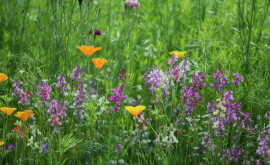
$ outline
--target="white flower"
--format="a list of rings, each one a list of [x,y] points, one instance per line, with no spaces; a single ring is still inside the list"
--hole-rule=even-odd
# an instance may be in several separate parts
[[[120,159],[119,162],[119,164],[124,164],[126,162],[122,159]]]

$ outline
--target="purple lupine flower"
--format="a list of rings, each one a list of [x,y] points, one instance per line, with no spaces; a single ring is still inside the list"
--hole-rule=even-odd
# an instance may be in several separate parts
[[[237,73],[233,74],[233,75],[235,78],[236,79],[232,82],[236,85],[234,86],[238,86],[240,81],[244,82],[242,81],[244,81],[242,77],[242,76]]]
[[[83,70],[79,65],[76,65],[74,69],[72,70],[71,79],[75,81],[75,86],[77,87],[79,85],[84,84],[84,82],[81,77],[81,75],[85,75],[84,71]]]
[[[224,85],[228,84],[228,80],[226,75],[222,75],[224,72],[225,74],[225,71],[219,72],[219,70],[217,70],[216,73],[213,74],[213,76],[216,80],[215,82],[210,85],[210,87],[215,88],[217,88],[215,89],[219,92],[221,92],[221,90],[226,86]]]
[[[94,36],[95,35],[101,35],[103,33],[101,31],[96,29],[95,32]],[[92,28],[91,30],[88,31],[88,34],[92,34],[93,32]]]
[[[78,89],[74,99],[75,104],[78,105],[82,105],[83,102],[87,99],[88,99],[87,92],[84,86],[83,87]]]
[[[14,91],[13,90],[12,96],[13,96],[20,99],[21,100],[17,103],[19,104],[26,105],[28,103],[28,99],[29,99],[31,94],[33,93],[29,91],[28,90],[25,94],[22,88],[19,87],[24,84],[22,83],[24,82],[20,82],[22,81],[18,79],[14,79],[13,82]]]
[[[95,95],[97,94],[97,91],[93,88],[92,87],[91,92],[94,96]]]
[[[186,80],[187,78],[186,74],[189,70],[190,72],[190,66],[191,62],[190,64],[189,60],[187,60],[187,56],[185,56],[183,61],[179,64],[180,71],[179,76],[180,74],[183,78],[183,80]]]
[[[148,86],[146,85],[150,84],[153,85],[149,88],[152,95],[153,97],[154,91],[154,90],[158,88],[163,81],[163,75],[164,75],[162,70],[159,70],[157,66],[156,65],[152,72],[151,70],[149,74],[147,72],[143,74],[142,78],[143,78],[145,82],[145,86]]]
[[[88,99],[88,97],[87,92],[85,87],[84,82],[81,76],[85,74],[82,68],[78,65],[77,64],[73,70],[72,69],[71,79],[74,80],[75,83],[74,83],[77,90],[75,95],[74,100],[76,107],[73,114],[75,116],[79,116],[81,120],[82,119],[84,118],[84,112],[82,108],[83,103]]]
[[[260,164],[267,164],[268,161],[269,164],[270,158],[270,130],[263,130],[258,136],[257,140],[258,142],[258,148],[256,152],[256,153],[260,155],[262,157],[255,163]],[[265,159],[267,162],[264,162]]]
[[[232,156],[231,160],[237,162],[242,154],[244,153],[244,150],[240,147],[235,146],[234,148],[233,146],[232,152]]]
[[[115,148],[116,149],[112,152],[119,153],[120,150],[122,146],[118,141]]]
[[[231,102],[235,99],[234,98],[232,94],[232,91],[227,91],[220,97],[223,99],[219,99],[215,102],[212,101],[208,103],[207,110],[206,114],[210,114],[210,116],[209,121],[215,134],[220,134],[218,135],[223,136],[223,132],[227,129],[225,128],[229,128],[232,123],[238,130],[247,129],[253,136],[255,128],[251,128],[250,124],[248,124],[252,121],[250,117],[250,113],[242,112],[241,109],[241,103],[239,102]]]
[[[11,144],[7,143],[7,150],[11,150],[15,151],[16,149],[15,145],[13,144]]]
[[[222,154],[222,157],[224,161],[238,162],[241,156],[243,155],[244,151],[242,148],[243,147],[234,146],[230,151],[230,148],[228,148],[226,149],[224,154]]]
[[[184,80],[186,79],[186,72],[190,70],[189,67],[190,64],[186,57],[185,58],[180,64],[181,65],[176,64],[177,60],[178,61],[177,57],[173,54],[171,59],[169,60],[168,64],[170,64],[170,66],[171,67],[167,68],[166,74],[162,75],[162,79],[161,83],[164,84],[160,87],[164,89],[163,97],[166,98],[169,93],[169,89],[178,83],[180,83],[181,86],[183,82],[181,80],[185,81]],[[203,79],[204,81],[204,76]]]
[[[52,114],[51,115],[50,120],[49,118],[48,123],[50,123],[50,125],[54,128],[56,133],[58,132],[57,128],[58,126],[62,126],[62,123],[59,121],[62,119],[67,119],[67,117],[64,111],[66,111],[66,105],[63,105],[62,107],[61,103],[54,99],[54,100],[51,101],[52,104],[49,108],[47,112],[48,113]]]
[[[119,87],[115,89],[112,89],[112,92],[114,92],[114,96],[110,96],[109,99],[109,100],[114,102],[115,103],[114,108],[115,112],[120,110],[119,109],[117,106],[118,104],[120,107],[121,103],[120,99],[124,100],[125,99],[125,95],[124,97],[122,93],[124,86],[124,84]]]
[[[172,67],[174,63],[178,61],[178,57],[174,54],[172,54],[170,60],[169,59],[168,64]]]
[[[92,87],[91,91],[92,95],[96,95],[97,93],[97,91],[95,89],[96,84],[97,86],[96,81],[94,81],[91,83]]]
[[[118,77],[118,81],[123,81],[123,83],[126,79],[126,73],[125,75],[126,70],[125,69],[121,69],[120,71],[121,75],[119,76]]]
[[[50,148],[48,143],[44,143],[44,145],[43,143],[40,151],[40,154],[45,153],[46,154],[49,150],[50,152]]]
[[[36,88],[37,92],[37,96],[39,96],[42,100],[43,98],[43,104],[44,104],[48,101],[50,100],[51,88],[46,82],[42,81],[42,88],[39,82],[38,86]]]
[[[190,112],[194,111],[197,107],[197,102],[203,104],[203,102],[201,96],[200,97],[199,93],[202,89],[202,88],[206,86],[205,84],[204,77],[203,73],[199,73],[198,77],[195,73],[191,76],[193,76],[193,83],[192,87],[184,86],[183,91],[183,100],[185,104],[185,113],[188,117],[190,113]]]
[[[61,90],[61,94],[64,95],[65,91],[66,90],[70,90],[70,84],[66,82],[66,78],[65,78],[64,74],[59,74],[58,78],[56,79],[58,80],[56,86],[58,88]]]
[[[205,135],[204,136],[202,139],[202,145],[203,153],[206,153],[206,151],[212,152],[211,153],[213,157],[215,155],[216,145],[213,139],[212,140],[212,135],[209,136]]]
[[[149,125],[150,123],[149,119],[148,117],[145,121],[144,117],[144,113],[141,113],[141,114],[135,117],[134,118],[135,121],[138,121],[135,123],[138,123],[138,129],[142,128],[141,129],[140,131],[139,129],[140,132],[144,130],[147,130],[146,124]]]

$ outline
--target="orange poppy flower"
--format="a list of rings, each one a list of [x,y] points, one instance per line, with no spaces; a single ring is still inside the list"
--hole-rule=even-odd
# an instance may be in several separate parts
[[[8,117],[10,115],[17,109],[15,108],[4,107],[0,108],[0,109],[5,115],[6,113]]]
[[[95,52],[102,49],[101,47],[96,47],[96,48],[93,46],[86,46],[85,45],[81,46],[75,47],[81,50],[84,54],[84,55],[89,56],[93,55],[94,53]]]
[[[96,67],[97,68],[99,69],[102,68],[103,65],[107,63],[107,60],[106,59],[98,58],[93,58],[92,60],[94,64]]]
[[[136,116],[142,112],[146,107],[141,105],[140,105],[136,107],[130,106],[126,106],[125,109],[129,111],[133,116]]]
[[[179,58],[183,57],[187,52],[188,51],[173,51],[168,53],[172,55],[173,54],[177,56]]]
[[[0,82],[2,82],[8,79],[7,75],[3,73],[0,73]]]
[[[0,146],[2,146],[5,142],[0,141]]]
[[[33,111],[31,110],[25,110],[21,112],[16,112],[18,113],[14,115],[24,121],[27,121],[29,117],[34,115]]]

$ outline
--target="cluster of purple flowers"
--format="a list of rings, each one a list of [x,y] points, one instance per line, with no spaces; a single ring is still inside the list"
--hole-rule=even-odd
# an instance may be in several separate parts
[[[83,84],[84,84],[84,82],[82,78],[81,79],[81,75],[85,75],[85,74],[82,68],[78,65],[77,64],[73,70],[72,69],[71,79],[74,80],[75,87],[80,86]]]
[[[87,98],[88,100],[88,97],[87,92],[85,87],[84,82],[81,76],[85,74],[82,68],[78,65],[76,65],[74,69],[73,71],[72,69],[71,79],[74,80],[75,84],[75,86],[77,89],[74,100],[76,106],[75,110],[73,114],[75,116],[79,115],[80,118],[83,119],[83,114],[84,112],[82,108],[82,105]]]
[[[249,113],[243,112],[241,110],[241,102],[233,102],[234,98],[232,93],[234,92],[230,91],[222,91],[225,93],[221,93],[221,99],[219,99],[215,102],[209,102],[207,108],[207,113],[210,114],[210,121],[209,121],[211,124],[215,134],[220,134],[221,138],[223,135],[223,131],[225,131],[227,127],[230,127],[230,123],[231,124],[238,129],[238,131],[242,130],[243,128],[247,128],[247,132],[248,130],[253,136],[254,134],[254,129],[256,128],[253,129],[250,123],[252,121]],[[218,80],[209,86],[214,87],[215,87],[218,92],[221,92],[221,89],[224,89],[227,84],[229,84],[228,80],[226,75],[221,75],[226,72],[224,70],[221,74],[218,70],[215,74],[214,72],[214,76]],[[234,74],[237,80],[237,84],[242,77],[238,74]]]
[[[251,127],[250,122],[252,121],[249,113],[243,112],[241,110],[241,102],[231,102],[235,99],[234,98],[232,94],[232,91],[227,91],[224,95],[223,93],[222,99],[216,101],[215,103],[213,102],[208,103],[207,109],[207,113],[210,114],[210,121],[209,121],[211,124],[215,134],[219,134],[223,136],[222,132],[226,130],[226,128],[229,128],[231,124],[235,127],[240,131],[244,128],[249,128]]]
[[[256,153],[260,155],[261,157],[262,158],[258,158],[260,159],[256,161],[256,164],[259,165],[268,164],[270,161],[270,130],[265,130],[261,132],[258,137],[257,140],[259,144],[258,143],[258,148]]]
[[[243,156],[244,151],[242,147],[238,146],[234,146],[231,150],[230,148],[225,149],[224,153],[222,154],[222,158],[224,161],[237,162],[238,162],[241,156],[242,154]]]
[[[195,73],[192,75],[193,79],[193,84],[191,87],[185,86],[184,85],[183,92],[183,99],[185,106],[185,113],[188,117],[189,116],[191,112],[195,110],[197,106],[197,102],[203,104],[203,102],[201,97],[199,94],[202,89],[202,88],[206,86],[205,81],[204,75],[203,73],[199,73],[197,76]]]
[[[217,99],[216,101],[212,101],[208,103],[207,108],[207,113],[209,117],[209,123],[213,132],[208,132],[202,139],[202,148],[212,152],[213,156],[216,152],[216,146],[213,141],[224,141],[222,140],[229,138],[233,145],[231,149],[229,146],[223,150],[219,151],[219,156],[225,161],[234,162],[238,162],[243,158],[241,158],[245,153],[244,149],[241,145],[240,139],[242,138],[242,132],[249,132],[251,136],[255,135],[254,131],[258,128],[256,124],[254,128],[251,123],[252,121],[250,117],[250,113],[242,112],[241,109],[241,102],[234,101],[233,92],[229,90],[225,92],[225,86],[229,83],[225,74],[223,76],[224,70],[221,74],[218,70],[214,75],[217,80],[212,84],[210,86],[215,88],[221,94],[221,98]],[[232,127],[235,132],[233,137],[230,133]],[[241,77],[240,75],[236,77]],[[216,139],[212,138],[216,137]]]
[[[165,98],[169,95],[171,87],[175,86],[179,82],[181,86],[186,78],[186,74],[190,69],[189,67],[190,63],[187,59],[185,56],[185,58],[179,65],[178,63],[178,59],[176,55],[172,54],[172,55],[168,63],[171,67],[168,67],[166,72],[164,73],[162,69],[158,69],[156,65],[153,70],[149,72],[149,67],[147,72],[143,74],[142,78],[144,79],[146,88],[149,84],[151,84],[150,91],[153,97],[154,91],[160,87],[163,89],[163,98]]]
[[[118,77],[118,81],[123,81],[123,83],[126,79],[126,73],[125,75],[126,70],[125,69],[121,69],[120,71],[121,75],[119,76]]]
[[[2,152],[2,150],[10,150],[15,151],[16,149],[16,148],[14,144],[10,144],[8,142],[5,149],[4,145],[0,146],[0,152]]]
[[[119,152],[122,146],[118,141],[115,148],[116,149],[112,152],[116,153],[120,153]]]
[[[149,75],[147,72],[143,74],[142,78],[143,78],[145,82],[145,86],[147,87],[149,83],[150,84],[153,85],[149,88],[152,95],[153,97],[154,91],[157,87],[158,88],[163,81],[163,76],[164,74],[162,70],[160,68],[160,71],[156,65],[155,68],[151,71],[150,71]]]
[[[140,131],[140,132],[144,130],[147,130],[146,124],[149,125],[150,123],[150,122],[149,118],[144,119],[146,118],[144,118],[144,113],[141,113],[141,114],[135,117],[134,120],[136,120],[138,124],[137,126]]]
[[[13,144],[11,144],[7,143],[7,150],[11,150],[15,151],[16,149],[15,145]]]
[[[114,105],[114,108],[115,112],[120,110],[119,109],[117,106],[118,104],[120,107],[121,103],[120,99],[124,100],[125,99],[125,95],[124,97],[122,93],[124,86],[125,85],[121,85],[121,86],[115,89],[112,89],[112,92],[114,92],[114,96],[110,96],[109,99],[109,100],[114,102],[116,105]]]
[[[172,54],[170,60],[169,58],[168,64],[172,67],[174,63],[176,63],[178,61],[178,57],[174,54]]]
[[[52,105],[49,108],[47,112],[48,113],[52,114],[51,115],[50,119],[48,121],[55,130],[56,133],[58,133],[57,127],[60,126],[62,126],[62,123],[60,121],[61,118],[66,119],[67,119],[67,117],[64,111],[66,111],[66,105],[61,106],[63,105],[55,99],[51,101]]]
[[[20,99],[21,100],[17,103],[19,104],[26,105],[28,102],[28,98],[29,100],[30,96],[32,93],[31,91],[27,91],[25,94],[22,88],[19,87],[24,84],[22,83],[24,82],[20,82],[22,81],[18,79],[14,79],[13,82],[14,91],[13,90],[12,96],[13,96]]]
[[[65,78],[64,74],[60,74],[57,79],[58,81],[56,85],[56,87],[60,89],[61,90],[61,94],[64,95],[65,91],[66,90],[70,90],[70,84],[66,82],[66,78]]]
[[[45,155],[49,150],[50,152],[50,148],[48,143],[44,143],[44,145],[43,143],[40,151],[40,154],[44,153]]]
[[[207,151],[208,149],[211,153],[213,157],[214,155],[215,157],[216,145],[213,139],[212,135],[204,135],[204,137],[202,139],[202,143],[201,150],[202,148],[202,152],[204,155]]]
[[[224,85],[228,84],[228,80],[226,75],[222,75],[226,72],[225,71],[219,72],[221,71],[217,70],[216,73],[213,74],[213,78],[217,79],[216,80],[215,82],[210,85],[210,87],[215,88],[217,88],[215,89],[219,92],[221,92],[221,90],[226,86]]]
[[[242,76],[237,73],[233,74],[233,75],[235,78],[236,79],[232,82],[236,85],[234,86],[238,86],[240,81],[243,82],[244,81],[242,77]]]
[[[191,63],[190,62],[187,58],[186,56],[185,56],[183,61],[179,64],[180,70],[180,75],[183,76],[183,80],[186,80],[187,78],[186,72],[187,73],[189,70],[190,72],[190,67]]]
[[[37,96],[39,96],[42,100],[43,98],[43,104],[44,104],[48,101],[50,100],[51,88],[46,82],[42,81],[42,88],[40,82],[36,88],[37,92]]]
[[[96,81],[93,81],[92,83],[92,87],[91,91],[92,95],[96,95],[97,94],[97,90],[96,92],[95,88],[97,85]]]

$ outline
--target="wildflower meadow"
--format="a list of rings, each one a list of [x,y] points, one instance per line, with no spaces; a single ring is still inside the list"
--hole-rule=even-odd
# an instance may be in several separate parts
[[[89,164],[122,165],[152,164],[156,165],[217,164],[270,165],[270,8],[270,0],[12,0],[6,1],[0,0],[0,164],[7,165],[84,165]]]

